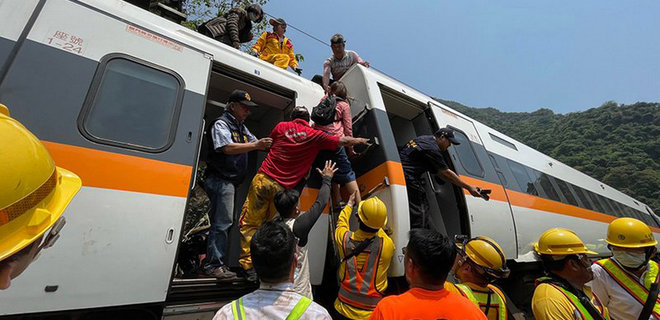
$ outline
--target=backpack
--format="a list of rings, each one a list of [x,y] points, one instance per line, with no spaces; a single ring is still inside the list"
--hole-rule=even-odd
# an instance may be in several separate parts
[[[335,118],[336,114],[336,105],[337,101],[344,101],[340,97],[330,96],[324,99],[316,106],[312,109],[311,118],[316,124],[324,126],[336,122]]]

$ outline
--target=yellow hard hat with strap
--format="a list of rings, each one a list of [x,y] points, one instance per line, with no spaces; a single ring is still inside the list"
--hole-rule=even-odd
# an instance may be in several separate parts
[[[474,263],[484,269],[487,273],[496,278],[505,278],[509,276],[510,271],[507,267],[506,262],[506,258],[502,249],[493,239],[485,236],[479,236],[468,240],[467,237],[456,236],[455,239],[456,246],[461,250],[461,254],[468,258]]]
[[[534,244],[534,249],[538,254],[549,255],[561,255],[584,254],[595,254],[597,253],[588,249],[580,238],[571,230],[564,228],[553,228],[544,232],[541,236],[538,242]]]
[[[16,253],[38,239],[58,221],[64,210],[75,194],[81,187],[81,181],[79,177],[64,169],[56,167],[53,160],[43,144],[21,124],[9,116],[9,111],[5,106],[0,104],[0,170],[0,226],[0,261]]]
[[[378,229],[382,228],[386,225],[387,221],[387,209],[384,203],[377,197],[373,197],[366,200],[361,201],[358,206],[358,216],[363,223],[368,227],[374,229]]]
[[[654,237],[648,225],[641,221],[633,218],[625,217],[613,220],[608,226],[606,242],[610,245],[627,248],[638,248],[655,246],[658,242]]]

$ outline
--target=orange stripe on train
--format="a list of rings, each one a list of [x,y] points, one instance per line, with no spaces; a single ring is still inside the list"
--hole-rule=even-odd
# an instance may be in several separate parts
[[[139,192],[182,197],[187,197],[192,167],[184,165],[132,156],[46,141],[42,141],[53,157],[57,165],[72,171],[81,177],[84,186]]]

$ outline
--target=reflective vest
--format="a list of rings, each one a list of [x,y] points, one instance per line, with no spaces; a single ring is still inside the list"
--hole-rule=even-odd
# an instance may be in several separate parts
[[[463,296],[467,298],[480,307],[486,307],[488,302],[488,296],[494,297],[494,302],[492,297],[491,300],[491,304],[487,308],[497,306],[499,311],[498,314],[498,320],[507,320],[507,314],[505,300],[503,293],[501,293],[499,289],[494,286],[489,284],[488,287],[492,293],[474,292],[468,285],[462,284],[454,284],[456,286]]]
[[[549,284],[563,294],[568,300],[573,305],[580,315],[582,320],[592,320],[594,319],[584,306],[576,295],[556,284],[551,281],[546,281],[553,279],[548,277],[543,277],[536,280],[536,285],[543,283]],[[600,311],[601,316],[605,319],[610,320],[609,313],[598,297],[594,293],[592,303],[595,308]]]
[[[643,280],[643,285],[641,284],[627,272],[622,269],[619,264],[610,258],[606,259],[603,259],[596,262],[600,266],[623,288],[636,300],[643,305],[644,305],[648,297],[650,287],[658,274],[659,268],[657,263],[653,261],[649,261],[648,266],[649,270]],[[660,319],[660,299],[657,299],[653,309],[652,313],[656,318]]]
[[[345,266],[343,279],[340,284],[338,299],[342,302],[353,307],[365,310],[373,310],[376,306],[383,296],[376,288],[376,278],[378,265],[382,251],[383,244],[383,240],[380,236],[375,236],[374,240],[359,254],[354,255],[345,261]],[[345,258],[360,243],[350,239],[352,232],[349,231],[344,234],[342,250]],[[365,263],[359,268],[357,259],[361,254],[368,254]]]
[[[312,302],[312,300],[304,296],[303,296],[295,306],[286,318],[286,320],[295,320],[300,319],[309,306]],[[246,316],[242,298],[238,298],[240,299],[232,301],[232,310],[233,318],[237,320],[246,320]]]

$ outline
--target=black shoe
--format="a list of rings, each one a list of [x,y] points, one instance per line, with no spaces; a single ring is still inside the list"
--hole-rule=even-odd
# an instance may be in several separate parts
[[[258,278],[256,272],[254,268],[251,268],[247,270],[243,270],[243,275],[246,280],[250,282],[257,282]]]
[[[218,279],[219,280],[233,280],[237,279],[237,274],[229,270],[226,266],[221,266],[209,272],[206,272],[205,275],[209,277],[214,277]]]

